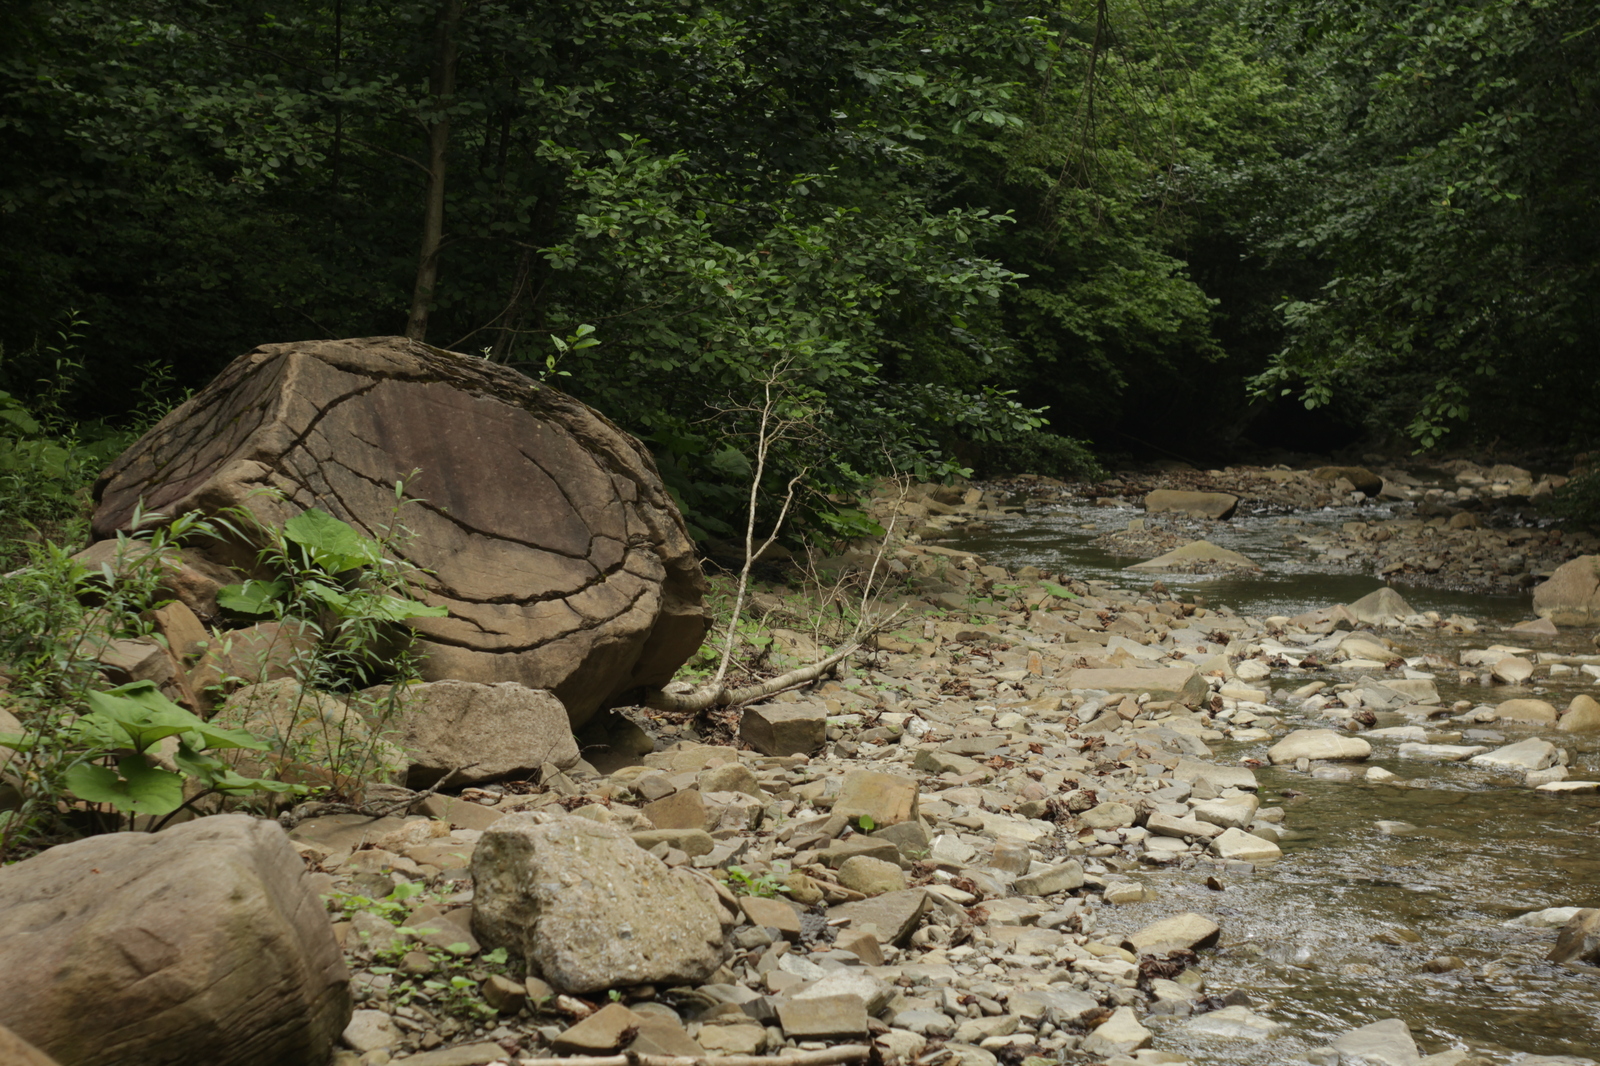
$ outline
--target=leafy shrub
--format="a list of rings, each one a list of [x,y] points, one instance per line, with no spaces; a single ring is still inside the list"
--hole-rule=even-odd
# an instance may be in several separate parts
[[[391,684],[351,696],[354,713],[340,722],[363,721],[364,727],[341,736],[298,737],[293,727],[269,738],[215,725],[172,703],[149,681],[107,689],[98,657],[114,639],[149,635],[149,611],[164,604],[161,569],[173,548],[199,538],[240,537],[239,514],[212,520],[193,513],[175,519],[135,512],[132,534],[119,534],[114,559],[97,569],[85,568],[67,549],[48,541],[27,546],[29,564],[0,578],[0,697],[22,725],[22,732],[0,735],[15,800],[0,815],[0,853],[82,833],[144,825],[155,828],[208,795],[305,794],[306,786],[240,773],[226,752],[271,751],[282,763],[314,749],[337,778],[359,779],[378,760],[382,730],[398,708],[398,690],[415,677],[407,633],[396,624],[406,618],[444,613],[410,599],[406,569],[392,559],[386,542],[368,538],[321,511],[307,511],[278,530],[264,530],[263,558],[279,577],[229,586],[219,598],[234,610],[276,618],[314,631],[318,644],[291,667],[302,686],[349,689],[370,684],[382,668]]]

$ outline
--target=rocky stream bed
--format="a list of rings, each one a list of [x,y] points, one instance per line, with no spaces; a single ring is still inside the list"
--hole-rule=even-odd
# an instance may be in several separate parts
[[[919,535],[882,561],[910,614],[835,680],[720,719],[737,745],[706,743],[691,720],[637,708],[612,720],[607,744],[564,773],[425,799],[418,818],[310,817],[291,834],[337,913],[358,1007],[340,1063],[478,1064],[565,1055],[774,1055],[851,1048],[920,1063],[1336,1063],[1380,1066],[1591,1063],[1600,1048],[1600,931],[1579,932],[1564,962],[1547,959],[1576,908],[1600,906],[1600,662],[1589,629],[1533,625],[1520,575],[1546,573],[1592,544],[1462,510],[1422,518],[1392,511],[1445,495],[1417,485],[1413,502],[1294,495],[1300,477],[1232,479],[1272,486],[1283,498],[1234,521],[1145,515],[1094,485],[1089,496],[1035,481],[1024,504],[1005,487],[901,495],[878,508],[920,521]],[[572,877],[549,899],[537,939],[495,953],[494,853],[558,845],[574,832],[648,850],[666,869],[697,872],[714,931],[694,906],[665,911],[625,887],[627,855],[587,855],[605,873]],[[1150,522],[1176,544],[1204,535],[1261,561],[1262,574],[1124,571],[1104,538]],[[1447,575],[1500,597],[1379,586],[1397,558],[1406,573]],[[519,969],[520,953],[585,977],[563,990]],[[647,976],[662,948],[641,933],[650,926],[685,957],[676,976]],[[776,646],[803,659],[811,638],[779,625]],[[756,602],[781,623],[784,590],[767,589]],[[841,573],[871,565],[865,554],[833,561]],[[610,937],[573,931],[598,914]],[[642,939],[619,953],[615,928]],[[1130,496],[1156,487],[1127,478]]]
[[[1600,1060],[1600,652],[1600,540],[1543,526],[1526,504],[1553,484],[1508,467],[1443,472],[1238,470],[1122,476],[1084,487],[1031,479],[995,486],[886,488],[871,507],[902,539],[820,562],[816,575],[899,614],[831,678],[772,700],[698,715],[631,707],[598,716],[573,738],[562,706],[537,689],[446,680],[415,687],[408,760],[436,784],[424,792],[369,782],[359,811],[311,802],[271,822],[236,814],[70,843],[1,870],[0,997],[10,1030],[75,1064],[205,1063],[466,1066],[584,1057],[594,1066],[750,1066],[772,1056],[803,1066],[858,1062],[964,1066],[1313,1063],[1319,1066],[1571,1066]],[[816,658],[838,613],[814,585],[759,587],[749,606],[768,673]],[[285,678],[237,689],[221,709],[324,708],[330,699]],[[46,1060],[0,1028],[0,1059],[49,1066]],[[439,789],[468,766],[473,785]]]

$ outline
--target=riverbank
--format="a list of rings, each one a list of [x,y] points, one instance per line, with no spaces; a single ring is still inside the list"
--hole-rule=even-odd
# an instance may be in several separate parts
[[[1520,1053],[1578,1054],[1600,1019],[1592,981],[1540,959],[1556,942],[1553,928],[1508,927],[1496,939],[1516,961],[1387,944],[1403,957],[1367,976],[1385,988],[1411,986],[1412,998],[1331,1011],[1297,1003],[1261,930],[1264,916],[1282,914],[1275,870],[1316,878],[1316,834],[1331,812],[1371,793],[1436,795],[1437,774],[1474,774],[1472,787],[1559,805],[1578,840],[1600,813],[1573,780],[1598,777],[1590,734],[1561,730],[1588,721],[1578,696],[1593,689],[1600,664],[1567,646],[1568,637],[1505,650],[1504,637],[1466,616],[1414,611],[1390,597],[1305,618],[1247,614],[1032,568],[1001,568],[966,550],[912,542],[879,556],[865,551],[824,565],[835,576],[876,568],[890,576],[884,602],[907,611],[868,654],[816,690],[706,720],[636,709],[587,741],[588,762],[538,781],[425,801],[442,822],[349,827],[333,818],[305,822],[295,833],[330,888],[372,899],[384,885],[427,885],[427,911],[406,904],[403,931],[439,922],[441,933],[395,932],[358,905],[341,925],[369,1044],[352,1061],[381,1062],[391,1055],[455,1053],[457,1063],[582,1049],[613,1051],[643,1024],[681,1052],[771,1053],[872,1037],[887,1055],[970,1066],[1034,1062],[1331,1062],[1363,1040],[1378,1041],[1394,1061],[1429,1065],[1536,1063]],[[705,983],[621,990],[629,1015],[592,1025],[604,1002],[555,994],[533,979],[517,995],[469,938],[457,969],[500,999],[492,1019],[452,1013],[448,996],[425,981],[442,964],[420,942],[470,934],[471,852],[483,833],[508,812],[585,818],[633,837],[669,866],[713,874],[729,893],[721,899],[729,944],[734,948]],[[1548,995],[1559,1018],[1589,1026],[1467,1035],[1434,1017],[1429,999],[1511,981],[1559,990]],[[814,595],[769,587],[755,597],[772,630],[771,670],[806,656],[821,637]],[[971,488],[940,508],[1003,516],[1005,498]],[[1530,667],[1516,687],[1493,687],[1496,668],[1518,658]],[[1530,723],[1511,697],[1559,696]],[[1363,1027],[1398,1013],[1422,1041],[1393,1026]]]

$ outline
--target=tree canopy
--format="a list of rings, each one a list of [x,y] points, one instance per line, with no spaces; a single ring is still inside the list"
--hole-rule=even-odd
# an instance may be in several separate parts
[[[783,442],[772,473],[836,491],[888,469],[936,476],[964,465],[1066,472],[1092,463],[1082,445],[1212,455],[1268,426],[1272,411],[1309,404],[1426,445],[1465,430],[1581,444],[1590,422],[1563,413],[1598,387],[1585,370],[1596,307],[1595,89],[1600,5],[1530,0],[1469,0],[1419,5],[1380,0],[1021,0],[872,4],[851,0],[401,0],[382,4],[351,0],[36,0],[7,6],[0,41],[0,272],[0,385],[15,404],[122,422],[147,416],[156,385],[196,386],[234,355],[264,341],[400,333],[516,366],[590,401],[651,444],[678,493],[712,533],[736,506],[753,406],[776,373],[801,433]],[[53,341],[71,321],[72,352]]]

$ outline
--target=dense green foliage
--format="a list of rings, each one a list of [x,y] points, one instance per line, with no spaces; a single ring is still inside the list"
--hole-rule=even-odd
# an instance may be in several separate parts
[[[1268,41],[1303,88],[1305,145],[1279,175],[1281,214],[1259,241],[1279,263],[1311,263],[1307,281],[1284,301],[1285,345],[1259,380],[1262,388],[1296,387],[1310,403],[1327,403],[1342,391],[1427,445],[1469,418],[1481,433],[1577,444],[1593,437],[1592,419],[1576,416],[1600,401],[1595,339],[1600,317],[1600,89],[1600,5],[1549,0],[1480,0],[1417,4],[1377,0],[1318,2],[1267,0],[1256,9]]]
[[[1482,430],[1573,444],[1589,423],[1565,412],[1595,398],[1586,366],[1595,315],[1596,4],[1483,0],[1414,5],[1390,0],[1195,0],[1155,5],[1116,0],[946,0],[882,6],[851,0],[399,0],[249,0],[39,0],[8,6],[0,42],[0,276],[1,476],[58,477],[41,411],[129,429],[128,399],[167,381],[197,387],[227,359],[261,342],[399,332],[517,366],[591,402],[653,445],[675,490],[711,533],[737,511],[759,396],[776,373],[795,432],[778,448],[769,475],[830,491],[892,469],[936,477],[960,466],[1067,472],[1093,464],[1080,444],[1211,451],[1287,405],[1316,404],[1429,444],[1470,415]],[[82,357],[49,365],[68,309]]]
[[[318,510],[307,510],[278,529],[261,529],[246,511],[220,517],[135,515],[135,534],[118,534],[110,560],[92,569],[71,556],[70,550],[49,542],[29,546],[27,565],[0,576],[0,673],[8,718],[0,717],[0,855],[82,833],[133,827],[157,829],[184,810],[201,810],[209,797],[268,808],[273,798],[307,795],[304,766],[319,768],[313,778],[326,793],[394,770],[393,747],[384,734],[398,711],[401,694],[417,677],[411,634],[395,623],[444,611],[413,600],[408,571],[392,561],[391,543],[407,535],[397,521],[376,541]],[[111,688],[101,661],[121,638],[161,639],[151,612],[173,601],[168,581],[172,551],[184,546],[244,537],[261,544],[257,579],[223,588],[218,603],[250,620],[263,614],[313,639],[283,666],[299,686],[296,701],[274,712],[240,714],[249,729],[230,728],[195,713],[237,691],[242,679],[196,669],[187,680],[209,675],[216,683],[201,692],[138,680]],[[342,691],[337,718],[317,710],[318,692]],[[216,629],[211,638],[223,650],[230,641],[227,629]],[[173,703],[171,695],[199,697],[191,708]],[[249,751],[261,753],[258,763],[238,760]],[[396,486],[397,516],[405,499]],[[158,747],[171,738],[175,751]]]

